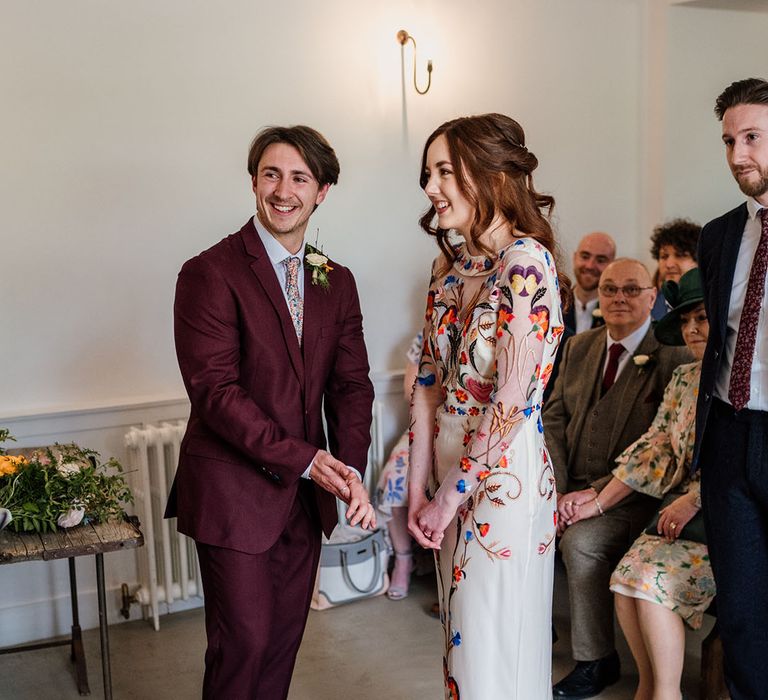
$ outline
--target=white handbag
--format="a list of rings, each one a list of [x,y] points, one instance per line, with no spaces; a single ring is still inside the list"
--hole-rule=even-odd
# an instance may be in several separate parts
[[[311,607],[316,610],[322,610],[358,600],[382,594],[387,590],[389,583],[387,568],[390,553],[383,529],[377,529],[372,532],[345,525],[336,528],[329,540],[323,539],[320,561]]]
[[[320,559],[311,604],[312,609],[323,610],[347,603],[383,594],[389,587],[388,565],[391,551],[385,529],[366,530],[348,525],[345,516],[347,505],[337,499],[338,524],[330,538],[323,537]],[[370,494],[382,460],[383,446],[380,433],[377,427],[381,425],[381,408],[379,402],[374,402],[373,412],[372,441],[368,457],[368,465],[362,482]]]

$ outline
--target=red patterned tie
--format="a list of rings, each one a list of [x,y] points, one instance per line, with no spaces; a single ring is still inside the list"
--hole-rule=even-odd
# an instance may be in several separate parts
[[[625,351],[624,346],[620,343],[614,343],[608,350],[609,356],[602,384],[602,390],[601,395],[605,394],[611,387],[615,381],[618,369],[618,365],[620,357]]]
[[[746,406],[750,397],[750,385],[751,369],[755,346],[760,310],[763,302],[766,274],[768,267],[768,209],[764,208],[759,212],[762,220],[761,236],[753,259],[739,325],[730,380],[728,396],[730,402],[737,412]]]

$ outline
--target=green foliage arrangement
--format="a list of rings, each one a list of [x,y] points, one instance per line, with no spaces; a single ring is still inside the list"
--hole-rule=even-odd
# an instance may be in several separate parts
[[[42,533],[55,530],[60,527],[71,527],[84,522],[102,522],[123,517],[123,504],[133,502],[133,496],[123,477],[121,465],[114,458],[102,463],[98,452],[80,447],[75,444],[59,445],[37,451],[27,457],[8,456],[1,444],[12,438],[6,429],[0,429],[0,508],[7,509],[12,517],[8,527],[17,532],[35,532]]]

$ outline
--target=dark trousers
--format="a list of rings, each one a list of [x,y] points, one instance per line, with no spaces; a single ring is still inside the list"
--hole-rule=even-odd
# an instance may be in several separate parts
[[[729,405],[714,398],[700,452],[702,497],[709,551],[717,589],[718,622],[724,647],[726,680],[733,700],[751,700],[768,697],[768,443],[768,412],[743,410],[737,413]]]
[[[260,554],[250,554],[199,543],[197,547],[205,597],[205,616],[208,645],[205,656],[204,700],[284,700],[287,696],[295,661],[307,619],[320,552],[320,525],[308,499],[297,497],[284,531],[270,549]]]

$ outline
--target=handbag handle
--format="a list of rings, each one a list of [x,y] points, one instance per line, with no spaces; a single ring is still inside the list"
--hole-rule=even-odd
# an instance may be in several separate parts
[[[372,542],[373,556],[375,562],[373,575],[370,584],[365,588],[361,588],[356,585],[352,579],[351,575],[348,568],[346,551],[342,550],[341,552],[342,570],[344,578],[348,585],[360,594],[365,595],[372,593],[376,587],[381,573],[381,563],[379,555],[379,545],[375,538]]]

